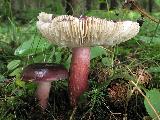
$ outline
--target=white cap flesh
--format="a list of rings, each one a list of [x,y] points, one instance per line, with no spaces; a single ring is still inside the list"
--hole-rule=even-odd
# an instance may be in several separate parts
[[[60,46],[75,47],[87,47],[91,46],[100,45],[112,46],[128,40],[132,38],[138,34],[140,27],[138,23],[137,22],[127,21],[119,22],[107,21],[106,19],[102,19],[93,17],[88,17],[86,16],[78,18],[76,17],[65,15],[57,16],[59,17],[52,18],[52,14],[46,14],[48,13],[41,12],[38,17],[39,21],[37,21],[37,26],[40,31],[44,37],[45,37],[51,42],[55,44]]]

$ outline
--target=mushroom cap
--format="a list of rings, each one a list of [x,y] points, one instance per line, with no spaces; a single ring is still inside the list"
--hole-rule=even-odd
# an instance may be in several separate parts
[[[43,82],[49,82],[59,80],[63,80],[68,78],[68,73],[67,69],[62,66],[62,65],[50,63],[34,63],[36,64],[27,65],[29,66],[25,67],[22,73],[22,80],[27,81]]]
[[[41,12],[38,17],[37,26],[39,30],[45,38],[46,38],[51,42],[55,44],[60,46],[75,47],[86,47],[98,45],[103,45],[112,46],[128,40],[132,38],[138,34],[140,26],[137,22],[127,21],[121,21],[117,22],[111,21],[107,21],[106,19],[102,19],[93,17],[82,16],[79,18],[68,15],[63,15],[52,18],[53,15],[42,12]]]

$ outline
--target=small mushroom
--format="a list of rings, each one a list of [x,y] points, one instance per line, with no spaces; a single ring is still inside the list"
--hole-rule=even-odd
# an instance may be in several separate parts
[[[40,107],[41,105],[42,110],[45,110],[47,106],[48,102],[49,92],[50,94],[51,83],[52,81],[63,80],[68,78],[68,72],[62,65],[50,63],[34,63],[36,64],[27,65],[29,66],[25,67],[22,73],[22,80],[27,81],[31,81],[36,82],[38,86],[37,85],[36,95],[39,101]]]
[[[113,46],[120,43],[128,40],[136,36],[139,31],[140,26],[137,22],[127,21],[113,22],[115,21],[107,21],[106,19],[102,19],[93,17],[82,16],[79,18],[68,15],[64,15],[58,16],[54,18],[51,20],[50,14],[48,14],[43,12],[41,13],[40,13],[38,17],[37,26],[40,31],[44,37],[45,37],[51,42],[57,45],[67,47],[71,47],[72,49],[72,58],[70,70],[69,83],[69,88],[70,102],[72,106],[76,106],[79,97],[88,87],[88,78],[90,62],[90,48],[88,47],[99,45]]]

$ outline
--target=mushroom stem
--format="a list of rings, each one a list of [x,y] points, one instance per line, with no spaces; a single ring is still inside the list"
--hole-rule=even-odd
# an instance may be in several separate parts
[[[90,49],[87,47],[76,47],[78,48],[73,48],[72,51],[72,57],[70,71],[69,85],[69,89],[70,103],[72,107],[75,107],[77,104],[77,102],[81,94],[83,94],[83,93],[88,87],[88,78],[90,62]]]
[[[49,95],[51,86],[51,83],[49,82],[39,82],[37,87],[36,94],[37,97],[39,101],[39,105],[41,106],[42,111],[44,111],[47,107]]]

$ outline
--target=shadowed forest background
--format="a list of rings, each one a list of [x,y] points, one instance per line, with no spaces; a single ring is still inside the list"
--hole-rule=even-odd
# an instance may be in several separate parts
[[[160,118],[160,25],[160,0],[0,0],[0,120],[159,120]],[[41,111],[38,104],[38,101],[35,96],[36,84],[31,82],[27,83],[22,80],[21,75],[23,70],[27,65],[35,63],[53,63],[65,65],[65,68],[69,69],[71,60],[71,49],[66,47],[61,47],[50,43],[41,35],[36,26],[37,17],[40,12],[44,12],[54,14],[55,16],[64,15],[72,15],[76,17],[82,16],[92,16],[108,20],[118,21],[129,20],[140,23],[140,31],[137,36],[128,41],[112,47],[104,46],[95,46],[91,47],[91,61],[89,77],[89,88],[80,98],[77,109],[75,110],[70,106],[68,94],[68,80],[54,82],[52,85],[49,98],[48,106],[45,111]]]

